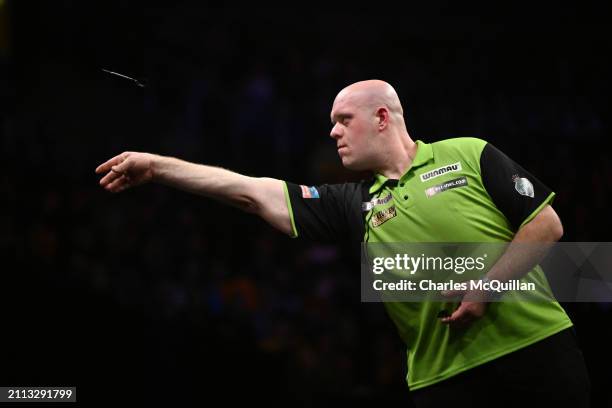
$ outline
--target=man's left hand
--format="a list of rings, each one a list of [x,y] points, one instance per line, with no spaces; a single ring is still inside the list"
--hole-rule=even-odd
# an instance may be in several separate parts
[[[478,290],[468,290],[464,291],[456,290],[451,291],[445,291],[442,293],[445,297],[452,298],[461,296],[461,302],[458,308],[449,316],[441,318],[441,322],[449,325],[454,328],[462,328],[466,327],[484,315],[488,306],[489,299],[489,295],[486,291]]]

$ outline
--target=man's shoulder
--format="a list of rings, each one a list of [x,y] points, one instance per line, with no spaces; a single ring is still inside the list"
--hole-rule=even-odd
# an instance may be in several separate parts
[[[322,187],[324,186],[329,188],[340,189],[347,189],[351,190],[358,189],[364,186],[372,184],[375,180],[375,178],[372,174],[372,176],[350,181],[338,182],[326,183],[319,185]]]
[[[478,160],[484,148],[488,142],[482,139],[473,137],[459,137],[433,142],[432,145],[434,155],[452,158],[461,158]]]
[[[438,141],[432,143],[432,146],[446,148],[461,148],[484,147],[488,142],[485,140],[480,138],[472,137],[459,137],[455,138],[451,138]]]
[[[367,191],[371,185],[375,182],[375,178],[373,176],[371,177],[362,179],[354,181],[350,181],[333,183],[329,183],[323,184],[316,186],[319,190],[325,190],[325,191],[335,195],[340,195],[345,197],[349,197],[354,195],[361,196],[364,190]]]

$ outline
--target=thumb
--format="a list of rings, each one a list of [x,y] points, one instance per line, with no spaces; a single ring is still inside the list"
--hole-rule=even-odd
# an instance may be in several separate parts
[[[457,309],[449,316],[443,318],[440,320],[444,323],[458,322],[464,318],[466,307],[464,303],[461,303]]]

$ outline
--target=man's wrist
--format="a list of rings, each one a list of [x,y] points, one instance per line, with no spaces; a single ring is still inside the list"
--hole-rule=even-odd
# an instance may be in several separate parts
[[[153,182],[164,183],[164,175],[167,174],[167,170],[169,162],[170,157],[160,156],[162,155],[151,154],[149,166],[151,173],[151,179]]]
[[[496,300],[503,296],[504,292],[498,290],[494,290],[491,286],[491,283],[496,279],[492,279],[487,276],[484,276],[478,280],[481,282],[480,288],[481,287],[489,300]]]

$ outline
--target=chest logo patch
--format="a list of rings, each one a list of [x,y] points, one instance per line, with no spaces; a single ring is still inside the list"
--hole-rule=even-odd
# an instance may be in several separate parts
[[[420,175],[421,182],[425,182],[445,174],[462,170],[461,162],[457,162],[457,163],[446,165],[432,170]]]
[[[513,175],[512,179],[515,184],[515,190],[520,194],[527,197],[534,198],[534,187],[532,183],[526,178],[522,178],[517,175]]]
[[[376,213],[372,216],[371,222],[373,227],[375,228],[383,224],[383,223],[396,216],[397,214],[395,206],[391,206]]]
[[[450,189],[467,186],[468,184],[467,178],[465,176],[451,180],[445,182],[428,188],[425,191],[426,196],[429,198],[435,195]]]
[[[388,195],[382,198],[374,198],[370,201],[366,202],[362,202],[362,211],[367,212],[371,210],[376,206],[385,204],[389,202],[392,198],[392,194],[388,194]]]

